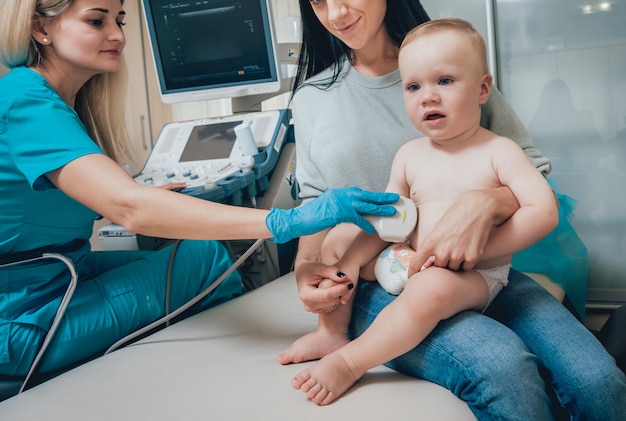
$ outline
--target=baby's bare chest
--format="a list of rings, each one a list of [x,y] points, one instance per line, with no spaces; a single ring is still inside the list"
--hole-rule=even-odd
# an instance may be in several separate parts
[[[423,205],[452,203],[468,191],[484,189],[496,187],[501,185],[491,160],[487,157],[467,157],[445,156],[438,159],[416,159],[407,165],[406,178],[411,197],[418,208]]]

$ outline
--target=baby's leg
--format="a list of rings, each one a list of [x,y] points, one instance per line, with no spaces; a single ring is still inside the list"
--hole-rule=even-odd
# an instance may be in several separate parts
[[[351,298],[348,303],[338,305],[336,309],[331,312],[318,315],[318,325],[317,329],[299,338],[277,357],[280,364],[298,363],[307,361],[316,360],[340,348],[349,342],[348,335],[348,326],[350,321],[353,299]]]
[[[299,338],[277,357],[280,364],[298,363],[307,361],[316,360],[340,348],[348,342],[347,330],[351,316],[352,299],[345,304],[338,305],[336,309],[329,313],[323,313],[318,315],[318,326],[316,330]],[[322,246],[322,262],[326,264],[335,264],[347,249],[358,232],[358,227],[351,225],[343,224],[331,229]],[[322,281],[319,286],[320,289],[335,283],[331,281]]]
[[[471,309],[482,310],[488,299],[488,288],[483,278],[476,271],[454,272],[443,268],[433,267],[416,274],[409,279],[403,292],[381,312],[367,331],[358,338],[336,351],[321,359],[318,363],[296,375],[292,381],[292,386],[303,391],[316,403],[320,405],[329,404],[344,393],[369,369],[382,364],[413,349],[432,331],[439,322],[463,310]]]
[[[292,386],[296,389],[303,391],[313,402],[319,405],[327,405],[331,403],[343,394],[365,373],[358,370],[351,362],[350,356],[346,349],[349,344],[327,355],[308,369],[301,372],[292,379]]]

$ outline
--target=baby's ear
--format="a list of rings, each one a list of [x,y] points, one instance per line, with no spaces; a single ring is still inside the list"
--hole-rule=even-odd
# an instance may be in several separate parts
[[[493,82],[493,78],[492,74],[488,73],[484,74],[481,80],[481,90],[480,97],[479,101],[481,105],[486,103],[490,95],[491,87]]]

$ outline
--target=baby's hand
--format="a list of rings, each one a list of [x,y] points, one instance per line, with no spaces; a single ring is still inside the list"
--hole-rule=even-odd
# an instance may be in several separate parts
[[[346,274],[343,272],[338,270],[337,274],[342,277],[342,282],[339,282],[326,278],[321,281],[318,288],[324,288],[333,287],[337,285],[344,284],[348,283],[348,293],[344,294],[339,297],[341,304],[346,304],[349,300],[358,281],[358,270],[355,275]]]
[[[325,278],[319,283],[318,287],[321,288],[330,288],[341,284],[344,282],[340,283],[335,281],[327,278]]]

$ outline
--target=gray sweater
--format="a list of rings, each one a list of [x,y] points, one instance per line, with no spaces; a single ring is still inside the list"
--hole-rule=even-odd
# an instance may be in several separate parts
[[[399,70],[380,77],[368,77],[359,73],[346,61],[340,78],[329,88],[314,86],[310,83],[330,78],[333,70],[327,69],[310,79],[298,89],[293,99],[292,111],[294,120],[297,157],[296,177],[301,189],[300,195],[305,201],[318,196],[328,188],[355,186],[374,191],[383,191],[387,184],[393,159],[399,147],[410,140],[422,136],[411,123],[405,111]],[[547,175],[550,170],[550,162],[537,150],[529,133],[498,91],[493,87],[489,101],[483,106],[481,125],[501,135],[516,140],[540,171]]]

